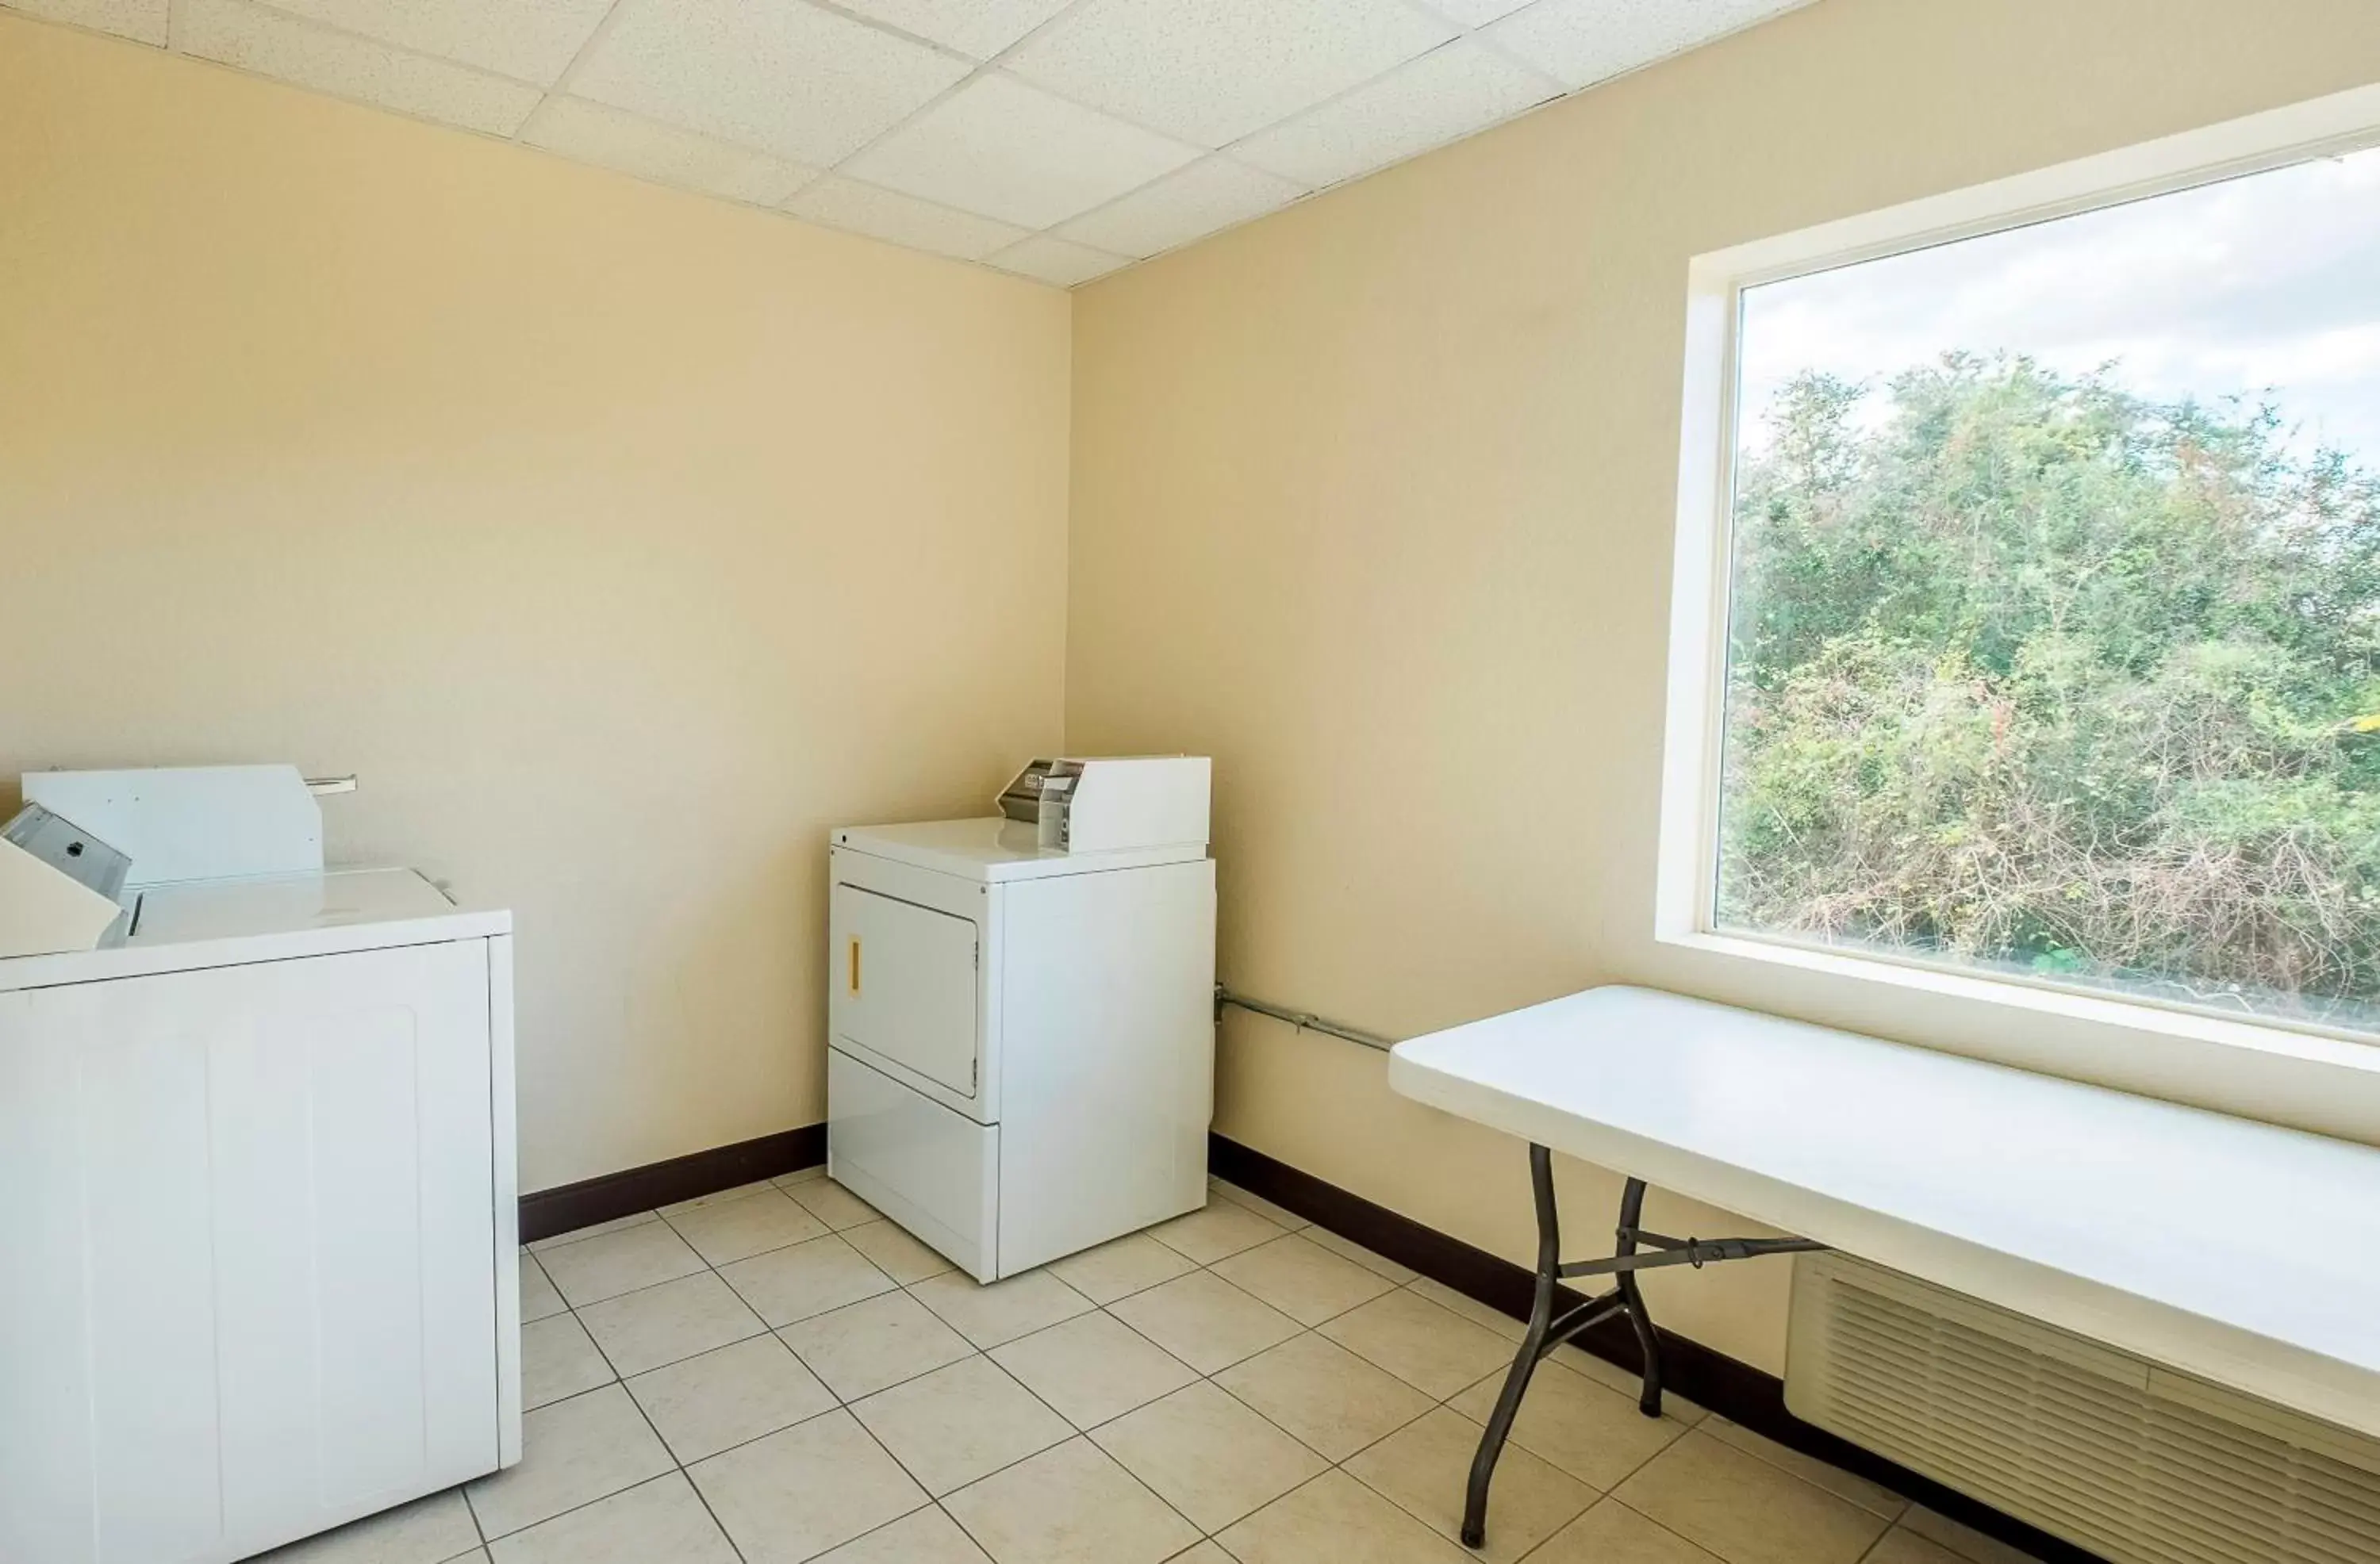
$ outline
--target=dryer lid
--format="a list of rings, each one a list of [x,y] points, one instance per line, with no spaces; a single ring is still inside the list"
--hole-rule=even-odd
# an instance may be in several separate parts
[[[875,827],[839,828],[830,834],[834,846],[963,878],[992,881],[1015,880],[1203,860],[1208,855],[1204,843],[1100,852],[1071,852],[1039,846],[1038,829],[995,816],[979,818]]]

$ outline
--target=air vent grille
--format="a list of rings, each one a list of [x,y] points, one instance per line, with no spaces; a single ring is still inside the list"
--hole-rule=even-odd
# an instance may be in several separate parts
[[[1786,1396],[1797,1415],[2120,1564],[2380,1564],[2380,1443],[2178,1375],[2009,1313],[1831,1253],[1797,1264]]]

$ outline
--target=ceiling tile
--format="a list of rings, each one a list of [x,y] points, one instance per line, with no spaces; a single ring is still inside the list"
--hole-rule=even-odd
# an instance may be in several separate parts
[[[844,8],[936,42],[980,60],[998,54],[1064,7],[1069,0],[842,0]]]
[[[991,265],[1062,287],[1071,287],[1129,263],[1127,259],[1044,235],[1032,237],[989,258]]]
[[[1493,27],[1488,36],[1577,90],[1797,7],[1808,0],[1537,0],[1536,4]]]
[[[35,18],[74,24],[162,46],[167,42],[169,0],[0,0],[0,7]]]
[[[408,48],[541,85],[552,85],[609,10],[611,0],[272,0],[275,7]]]
[[[510,136],[537,104],[539,91],[444,61],[433,60],[237,0],[179,0],[174,37],[177,50],[334,95],[494,134]]]
[[[1256,135],[1232,149],[1233,155],[1286,176],[1323,187],[1443,144],[1560,94],[1552,83],[1477,43],[1464,38],[1288,124]]]
[[[745,202],[775,206],[816,176],[816,170],[582,100],[555,94],[542,103],[518,134],[522,141],[574,159],[661,183]]]
[[[1194,159],[1196,150],[1050,95],[997,73],[982,76],[851,161],[846,172],[908,193],[1038,230],[1115,198]]]
[[[978,260],[1026,236],[1026,230],[831,174],[816,181],[784,204],[784,209],[795,216],[902,245],[966,260]]]
[[[572,93],[820,167],[838,163],[964,77],[969,68],[961,59],[795,0],[622,0],[616,17],[570,80]]]
[[[1423,0],[1430,8],[1464,26],[1478,27],[1501,18],[1527,5],[1530,0]]]
[[[1280,120],[1423,53],[1455,35],[1455,29],[1397,0],[1091,0],[1016,52],[1009,63],[1017,74],[1074,98],[1211,149]]]
[[[1305,192],[1305,187],[1220,157],[1207,158],[1063,225],[1062,236],[1121,255],[1141,259],[1289,204]]]

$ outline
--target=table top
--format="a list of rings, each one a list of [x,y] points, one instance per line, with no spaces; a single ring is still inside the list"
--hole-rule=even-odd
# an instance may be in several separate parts
[[[1399,1093],[1564,1153],[2350,1428],[2380,1437],[2380,1149],[1653,990],[1610,986],[1404,1042],[1391,1052],[1390,1083]]]

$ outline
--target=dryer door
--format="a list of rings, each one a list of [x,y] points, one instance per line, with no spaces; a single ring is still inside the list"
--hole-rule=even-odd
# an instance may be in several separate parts
[[[837,1037],[971,1097],[978,1090],[978,927],[972,921],[847,884],[836,884],[832,890],[832,1024]]]

